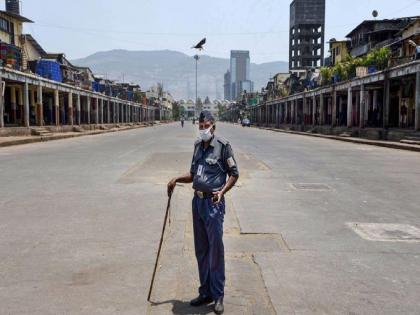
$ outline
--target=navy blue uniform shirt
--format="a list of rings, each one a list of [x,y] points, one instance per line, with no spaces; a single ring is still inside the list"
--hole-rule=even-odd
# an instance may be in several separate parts
[[[232,149],[228,141],[222,138],[214,136],[206,150],[201,140],[196,141],[190,172],[193,176],[193,189],[204,192],[209,193],[218,191],[222,189],[226,183],[227,176],[239,176],[238,168],[234,156]]]

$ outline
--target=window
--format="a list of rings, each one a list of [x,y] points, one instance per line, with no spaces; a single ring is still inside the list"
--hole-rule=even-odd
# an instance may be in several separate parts
[[[5,32],[9,32],[10,30],[9,22],[3,18],[0,18],[0,30],[4,31]]]

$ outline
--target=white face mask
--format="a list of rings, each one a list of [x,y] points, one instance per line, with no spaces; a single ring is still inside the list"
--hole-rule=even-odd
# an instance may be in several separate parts
[[[211,139],[213,135],[212,136],[211,129],[214,127],[212,126],[207,129],[203,130],[201,130],[199,132],[199,136],[202,141],[207,142]]]

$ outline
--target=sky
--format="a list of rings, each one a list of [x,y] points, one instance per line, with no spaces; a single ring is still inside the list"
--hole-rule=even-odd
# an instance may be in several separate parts
[[[64,52],[69,59],[82,58],[99,51],[105,51],[115,49],[140,50],[161,50],[166,49],[179,51],[191,55],[195,52],[189,48],[202,38],[207,37],[205,54],[216,57],[228,58],[232,49],[250,50],[252,62],[259,63],[274,61],[288,61],[289,0],[212,0],[208,1],[196,0],[88,0],[22,0],[22,14],[36,23],[25,25],[25,32],[32,34],[47,52]],[[420,15],[420,0],[326,0],[326,40],[331,38],[342,39],[363,20],[372,18],[371,13],[374,9],[379,10],[379,18],[390,18],[404,16]]]

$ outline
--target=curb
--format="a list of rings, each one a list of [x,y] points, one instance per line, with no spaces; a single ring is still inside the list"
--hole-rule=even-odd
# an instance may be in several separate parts
[[[67,135],[65,134],[59,135],[55,135],[44,137],[38,137],[34,136],[34,138],[21,139],[2,142],[0,142],[0,147],[6,147],[27,144],[36,143],[67,139],[80,137],[87,136],[97,135],[109,133],[119,132],[137,129],[156,126],[154,125],[136,125],[138,126],[123,127],[118,129],[104,130],[93,131],[89,132],[89,131],[85,133],[83,132],[79,134],[71,134]]]
[[[328,135],[318,134],[314,134],[306,132],[293,131],[273,128],[261,127],[253,127],[262,130],[267,130],[276,132],[306,136],[321,138],[340,141],[345,142],[375,146],[384,147],[393,149],[397,149],[415,152],[420,152],[420,146],[400,143],[394,142],[380,141],[357,138],[349,137],[344,137]]]

